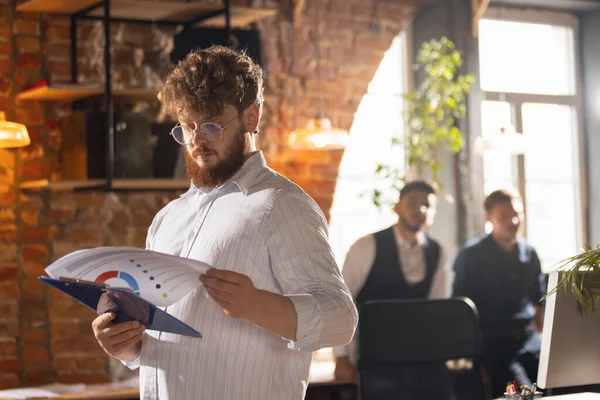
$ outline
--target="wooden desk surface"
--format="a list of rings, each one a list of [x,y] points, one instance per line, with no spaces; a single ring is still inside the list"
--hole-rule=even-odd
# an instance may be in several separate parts
[[[584,392],[585,393],[568,394],[564,395],[548,396],[543,396],[542,400],[546,399],[559,400],[600,400],[600,393]],[[503,398],[498,398],[497,400],[503,400]]]
[[[126,389],[104,392],[88,392],[63,394],[53,399],[68,400],[115,400],[119,399],[124,400],[130,400],[139,399],[140,395],[139,389]],[[350,387],[354,386],[354,383],[343,381],[332,378],[330,379],[321,379],[309,382],[309,388],[326,388],[347,386]]]
[[[325,387],[342,386],[346,386],[350,387],[355,386],[355,383],[336,379],[334,378],[330,378],[332,379],[324,379],[320,380],[310,381],[308,387],[311,388]]]
[[[140,394],[139,389],[124,389],[112,391],[104,392],[89,392],[75,393],[63,394],[58,397],[53,399],[76,400],[113,400],[120,399],[127,400],[140,399]]]
[[[70,393],[63,393],[51,399],[66,400],[115,400],[119,399],[126,400],[134,400],[140,398],[139,388],[134,388],[114,387],[110,387],[111,384],[96,384],[88,386],[85,391]],[[354,387],[354,383],[338,380],[334,378],[331,368],[318,371],[319,363],[311,367],[312,372],[309,381],[308,390],[337,390]],[[50,387],[46,390],[52,390]]]

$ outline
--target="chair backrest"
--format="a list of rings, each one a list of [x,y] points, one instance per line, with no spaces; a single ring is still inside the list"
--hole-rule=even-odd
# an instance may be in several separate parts
[[[480,373],[480,334],[477,312],[472,300],[465,298],[434,300],[378,300],[365,303],[360,309],[358,342],[359,399],[364,400],[388,400],[392,399],[425,400],[483,399],[483,389]],[[450,371],[446,366],[446,360],[472,359],[472,368],[468,371]]]
[[[453,298],[434,300],[380,300],[367,302],[361,307],[358,332],[359,346],[359,360],[365,360],[379,362],[410,363],[430,363],[462,358],[476,358],[480,353],[480,333],[476,308],[469,298]]]

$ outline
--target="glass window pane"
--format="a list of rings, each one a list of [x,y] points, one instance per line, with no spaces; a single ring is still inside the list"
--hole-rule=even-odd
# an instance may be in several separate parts
[[[374,94],[403,96],[404,92],[404,84],[403,79],[405,67],[404,45],[405,35],[401,34],[395,37],[390,48],[386,51],[377,71],[370,83],[368,87],[368,93]]]
[[[552,267],[555,263],[576,253],[581,245],[581,224],[578,144],[577,135],[576,114],[573,108],[568,106],[547,104],[529,104],[522,105],[523,129],[528,144],[525,160],[527,231],[528,240],[537,248],[545,270]]]
[[[573,36],[573,30],[569,27],[529,23],[483,19],[479,24],[480,80],[482,89],[486,91],[525,93],[556,95],[575,95]]]
[[[579,242],[580,218],[576,205],[580,199],[575,192],[574,185],[565,183],[544,183],[528,182],[526,186],[527,220],[527,239],[536,249],[540,258],[543,270],[548,271],[560,261],[576,254],[580,248]]]
[[[501,188],[516,187],[516,183],[515,179],[519,176],[516,174],[515,157],[504,152],[488,151],[483,154],[484,193],[488,194],[493,191]],[[481,108],[482,116],[482,135],[484,139],[498,134],[501,127],[511,122],[511,108],[509,103],[496,101],[484,101]]]

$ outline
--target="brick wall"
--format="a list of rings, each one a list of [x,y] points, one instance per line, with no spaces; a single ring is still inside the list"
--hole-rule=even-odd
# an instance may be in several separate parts
[[[94,313],[52,290],[48,290],[36,280],[48,263],[76,249],[104,245],[124,245],[143,246],[147,228],[154,214],[178,192],[106,193],[94,191],[70,193],[20,191],[17,186],[24,180],[58,177],[62,133],[57,119],[71,112],[70,104],[43,102],[15,102],[15,96],[23,87],[45,78],[70,79],[68,18],[16,13],[14,1],[0,0],[0,111],[5,111],[8,119],[27,124],[32,140],[32,145],[20,150],[0,150],[0,388],[42,384],[50,381],[73,382],[98,382],[110,380],[108,361],[93,338],[90,325]],[[242,4],[280,8],[280,15],[261,22],[267,77],[267,99],[259,142],[272,166],[302,186],[328,215],[342,152],[292,152],[284,148],[287,133],[316,114],[318,104],[315,56],[316,9],[320,8],[322,24],[323,83],[325,112],[334,124],[349,129],[357,106],[385,51],[398,31],[404,27],[414,13],[418,0],[307,0],[301,22],[293,29],[289,17],[292,13],[287,1],[237,1]],[[117,85],[133,84],[139,75],[133,64],[134,51],[143,52],[146,62],[158,76],[165,74],[171,28],[115,24],[113,41],[115,65],[113,79]],[[102,82],[102,30],[97,23],[85,23],[79,29],[79,58],[80,80]],[[155,112],[155,104],[137,106]],[[294,58],[289,45],[293,36],[295,44]]]

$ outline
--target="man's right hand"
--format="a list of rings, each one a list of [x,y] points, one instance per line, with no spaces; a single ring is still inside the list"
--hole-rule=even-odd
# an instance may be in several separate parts
[[[347,357],[337,357],[336,360],[334,375],[336,379],[341,381],[348,382],[357,383],[357,371],[355,366],[351,364]]]
[[[139,321],[129,321],[115,324],[111,321],[115,318],[115,313],[111,312],[99,315],[92,323],[94,334],[97,340],[106,353],[114,357],[123,361],[133,361],[138,357],[140,350],[140,340],[142,339],[145,326],[141,325]]]

